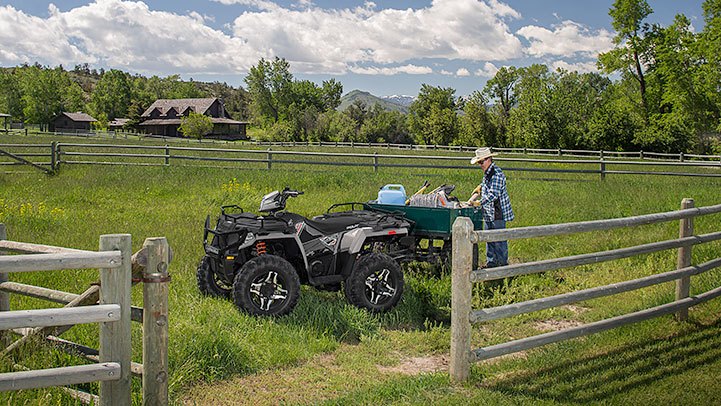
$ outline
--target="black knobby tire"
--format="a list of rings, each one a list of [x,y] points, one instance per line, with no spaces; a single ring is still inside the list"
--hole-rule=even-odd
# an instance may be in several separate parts
[[[271,316],[278,316],[285,315],[291,312],[297,303],[300,293],[300,283],[298,275],[294,268],[286,259],[273,255],[262,255],[245,263],[236,276],[233,285],[233,299],[236,306],[240,309],[252,315]]]
[[[386,254],[380,253],[369,253],[360,258],[345,283],[345,295],[351,304],[375,312],[385,312],[396,306],[402,296],[404,284],[403,274],[399,265],[393,258]]]
[[[210,261],[212,260],[208,256],[204,256],[197,269],[196,275],[198,288],[202,294],[209,296],[229,299],[232,291],[232,286],[222,281],[216,273],[212,271]]]

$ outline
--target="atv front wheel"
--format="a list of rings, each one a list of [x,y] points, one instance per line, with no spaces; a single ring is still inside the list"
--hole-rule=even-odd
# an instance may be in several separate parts
[[[281,257],[273,255],[262,255],[245,263],[236,276],[233,285],[233,296],[234,302],[238,308],[252,315],[269,316],[280,316],[290,313],[298,302],[300,291],[300,283],[298,275],[292,265],[286,260]]]
[[[403,274],[398,263],[386,254],[378,253],[369,253],[359,259],[355,266],[353,271],[345,283],[345,294],[351,304],[375,312],[384,312],[393,308],[401,298],[404,284]]]
[[[197,269],[196,275],[198,288],[202,294],[215,297],[229,299],[231,294],[232,286],[222,281],[216,273],[212,271],[210,262],[211,260],[208,256],[204,256]]]

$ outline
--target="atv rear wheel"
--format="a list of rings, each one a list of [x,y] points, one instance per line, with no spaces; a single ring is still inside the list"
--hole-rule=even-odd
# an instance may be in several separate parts
[[[211,260],[208,256],[204,256],[197,269],[196,275],[198,288],[202,294],[215,297],[229,299],[231,294],[232,286],[222,281],[216,273],[212,271],[210,262]]]
[[[351,304],[375,312],[385,312],[393,308],[398,302],[402,295],[404,284],[403,274],[397,262],[387,254],[377,253],[369,253],[360,258],[354,267],[353,271],[345,283],[345,294]]]
[[[298,275],[292,265],[286,260],[281,257],[273,255],[262,255],[245,263],[236,276],[233,285],[233,296],[234,302],[238,308],[252,315],[271,316],[280,316],[290,313],[298,302],[300,291],[300,283]]]

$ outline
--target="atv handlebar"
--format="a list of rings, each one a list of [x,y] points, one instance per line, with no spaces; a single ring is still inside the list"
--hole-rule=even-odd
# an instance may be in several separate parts
[[[296,197],[303,194],[305,192],[292,189],[288,188],[290,187],[285,187],[281,193],[283,196],[288,197]]]

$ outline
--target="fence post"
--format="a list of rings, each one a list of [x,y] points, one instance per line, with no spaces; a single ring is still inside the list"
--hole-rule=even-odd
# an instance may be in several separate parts
[[[374,159],[373,157],[374,163],[374,172],[378,172],[378,162],[379,158],[378,157],[378,153],[376,152],[374,152]]]
[[[0,292],[0,311],[10,311],[9,292]],[[8,346],[11,342],[10,331],[0,331],[0,343],[4,348]],[[7,240],[7,235],[6,228],[4,224],[0,222],[0,240]],[[8,281],[8,273],[0,273],[0,283]]]
[[[51,144],[51,169],[54,173],[56,171],[57,161],[56,153],[57,141],[52,141]]]
[[[165,155],[164,162],[165,166],[169,166],[170,160],[170,148],[168,144],[166,144],[165,147]]]
[[[679,278],[676,282],[675,295],[677,301],[689,297],[690,289],[690,276]],[[677,269],[679,269],[691,266],[691,261],[692,245],[679,247],[678,252]],[[692,236],[694,231],[693,217],[680,219],[679,238]],[[676,314],[677,321],[685,321],[688,317],[688,308],[680,309]],[[694,199],[690,198],[683,198],[681,205],[681,209],[688,209],[694,207]]]
[[[684,162],[684,153],[682,152],[680,152],[679,156],[679,160],[680,162]]]
[[[131,321],[130,316],[131,294],[131,236],[127,234],[117,234],[113,235],[101,235],[100,240],[100,251],[120,250],[122,257],[122,265],[115,269],[100,269],[100,304],[119,304],[121,309],[120,321],[100,323],[100,343],[99,352],[100,362],[117,362],[121,365],[120,378],[114,381],[105,381],[100,383],[100,405],[131,405],[131,382],[130,367],[132,350],[131,345]]]
[[[606,168],[605,167],[605,162],[603,158],[601,158],[600,161],[600,172],[601,180],[605,180],[606,173],[605,172]]]
[[[62,161],[61,154],[61,144],[59,143],[57,143],[55,147],[56,163],[56,170],[59,170]]]
[[[269,147],[267,150],[267,169],[270,170],[271,170],[272,164],[272,149]]]
[[[452,382],[463,382],[467,380],[470,372],[471,330],[470,320],[472,287],[470,277],[472,265],[472,248],[471,235],[473,231],[473,224],[468,217],[458,217],[454,222],[452,230],[452,276],[451,331],[450,362],[449,371]]]
[[[562,156],[562,150],[560,147],[558,150],[558,156]]]
[[[143,406],[168,405],[168,285],[170,278],[168,273],[169,257],[169,249],[166,237],[147,238],[142,246],[147,252],[147,264],[143,272],[143,399]]]
[[[642,161],[644,158],[644,153],[642,149],[640,152],[639,150],[639,157]]]

